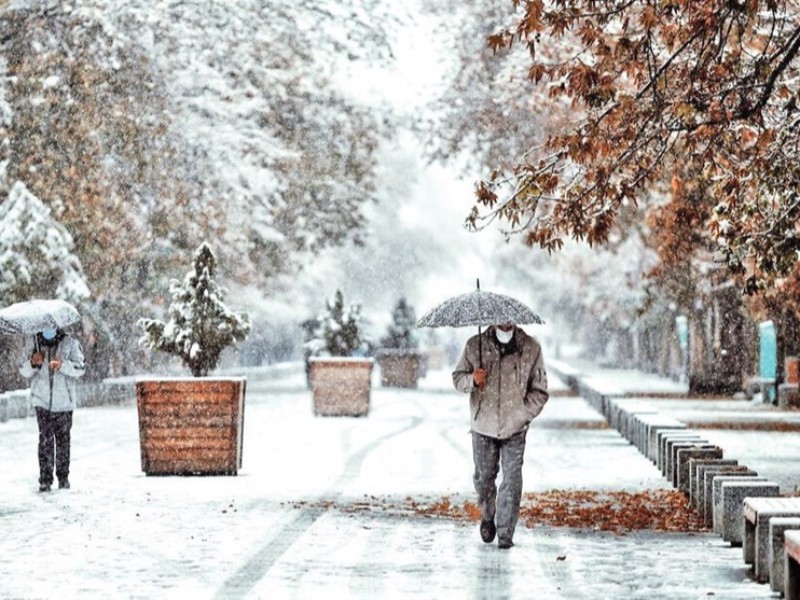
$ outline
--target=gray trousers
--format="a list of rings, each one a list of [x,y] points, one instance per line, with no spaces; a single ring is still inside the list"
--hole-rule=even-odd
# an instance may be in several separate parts
[[[499,539],[512,540],[519,512],[522,490],[522,469],[527,430],[502,440],[472,432],[473,454],[475,468],[473,479],[483,520],[495,520]],[[496,479],[501,465],[503,474],[499,492],[496,484]]]

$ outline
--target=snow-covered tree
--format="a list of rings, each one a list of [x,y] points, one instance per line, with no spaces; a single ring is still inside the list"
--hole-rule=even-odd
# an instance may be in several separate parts
[[[392,311],[392,321],[387,330],[387,335],[381,340],[381,344],[384,348],[388,348],[404,350],[413,350],[417,348],[418,343],[414,335],[416,320],[415,312],[412,306],[410,306],[405,298],[400,298]]]
[[[79,258],[75,255],[73,238],[63,225],[54,219],[50,209],[30,191],[23,183],[18,181],[12,187],[7,197],[0,205],[0,302],[7,304],[36,297],[52,297],[77,302],[88,298],[90,294],[88,285]]]
[[[223,291],[215,281],[216,259],[208,244],[204,243],[195,252],[193,269],[188,272],[183,281],[172,280],[170,288],[172,302],[169,308],[169,322],[144,318],[138,321],[145,333],[140,340],[141,345],[180,357],[195,377],[205,376],[216,367],[221,353],[225,348],[245,339],[251,329],[248,315],[234,313],[223,303]]]
[[[314,338],[306,343],[306,347],[314,355],[338,357],[347,357],[355,355],[358,351],[363,349],[365,342],[360,331],[361,319],[361,306],[357,304],[345,306],[342,291],[337,289],[333,298],[326,301],[326,310],[317,317],[314,332]]]

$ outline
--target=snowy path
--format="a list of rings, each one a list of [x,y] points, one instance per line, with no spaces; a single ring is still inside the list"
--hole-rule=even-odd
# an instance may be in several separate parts
[[[407,498],[431,502],[446,496],[456,504],[472,498],[470,442],[464,396],[439,389],[396,391],[374,388],[372,413],[364,419],[313,417],[310,396],[300,385],[269,387],[249,384],[245,420],[244,466],[237,477],[146,477],[140,471],[136,409],[132,407],[90,408],[75,413],[72,490],[42,495],[36,492],[36,424],[32,418],[0,424],[0,531],[0,598],[379,598],[701,598],[712,592],[721,598],[770,598],[767,587],[749,582],[739,549],[728,548],[714,535],[638,533],[625,536],[560,528],[519,526],[515,548],[505,553],[480,542],[474,523],[413,515],[389,508],[355,512],[325,507],[328,501],[346,507],[375,497],[379,506],[395,506]],[[647,490],[666,487],[660,473],[616,432],[598,427],[599,418],[581,399],[555,397],[529,435],[525,468],[526,490],[577,489]]]

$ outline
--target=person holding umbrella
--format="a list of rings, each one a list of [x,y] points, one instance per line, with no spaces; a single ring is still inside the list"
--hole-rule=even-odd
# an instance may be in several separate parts
[[[540,344],[520,328],[520,324],[543,324],[543,320],[525,304],[504,294],[482,291],[478,280],[474,291],[449,298],[426,313],[417,323],[417,327],[455,327],[478,326],[478,334],[468,340],[452,375],[455,389],[470,394],[471,427],[474,465],[473,479],[482,515],[480,533],[484,542],[491,543],[497,535],[499,549],[511,548],[519,511],[522,489],[522,468],[527,430],[530,422],[539,414],[549,398],[546,375]],[[502,465],[503,479],[498,492],[495,481]]]
[[[536,340],[511,322],[503,322],[489,327],[483,332],[469,339],[452,375],[455,389],[470,394],[471,426],[474,467],[473,481],[478,497],[478,504],[482,514],[480,532],[483,542],[491,543],[497,534],[498,548],[505,549],[512,547],[515,527],[518,519],[522,490],[522,468],[528,425],[542,410],[549,397],[546,374],[540,346]],[[502,465],[503,477],[498,491],[495,480]]]
[[[20,374],[28,380],[37,417],[39,432],[38,455],[40,472],[39,492],[49,492],[53,483],[53,473],[54,465],[59,488],[70,488],[69,478],[72,416],[77,402],[77,379],[83,375],[85,370],[84,356],[80,343],[59,328],[49,328],[35,334],[27,345],[19,369]]]

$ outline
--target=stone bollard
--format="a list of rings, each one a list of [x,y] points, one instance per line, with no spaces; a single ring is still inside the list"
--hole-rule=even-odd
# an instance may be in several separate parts
[[[657,463],[658,451],[658,440],[657,433],[663,431],[685,431],[686,425],[670,417],[659,415],[658,418],[651,418],[647,419],[645,427],[646,427],[645,439],[643,440],[644,448],[643,452],[654,464]]]
[[[677,467],[678,451],[682,449],[692,449],[711,448],[716,447],[709,443],[706,439],[701,439],[692,441],[682,441],[668,442],[668,452],[665,477],[673,486],[677,487]]]
[[[609,399],[609,420],[611,427],[615,429],[626,439],[635,445],[635,436],[636,420],[639,415],[650,414],[656,414],[658,410],[638,400],[618,398]]]
[[[738,461],[731,459],[726,459],[717,461],[710,461],[706,464],[699,464],[694,472],[693,490],[691,498],[694,507],[702,517],[704,511],[705,493],[705,481],[706,473],[712,473],[721,474],[748,471],[748,467],[742,465],[738,465]],[[706,526],[711,525],[710,519]]]
[[[631,434],[633,438],[633,443],[644,456],[648,455],[649,435],[649,428],[651,424],[661,422],[668,418],[656,411],[654,412],[639,412],[633,416],[632,422],[633,430]]]
[[[753,470],[739,473],[706,474],[706,482],[705,505],[704,514],[709,518],[712,529],[715,533],[722,534],[722,512],[721,487],[722,483],[729,481],[756,481],[763,482],[767,481],[766,477],[758,476]]]
[[[688,430],[680,431],[660,431],[656,433],[659,439],[659,450],[657,460],[657,466],[665,477],[667,476],[667,465],[671,450],[670,443],[691,441],[692,442],[703,442],[707,441],[696,432]]]
[[[741,546],[744,540],[743,513],[743,502],[745,498],[754,497],[777,497],[780,493],[779,485],[771,481],[751,481],[739,480],[722,482],[720,491],[721,505],[721,533],[723,541],[730,542],[732,546]],[[717,518],[715,513],[715,523]]]
[[[691,462],[689,468],[689,496],[690,506],[699,512],[701,509],[698,499],[700,492],[701,486],[698,486],[698,478],[701,483],[705,467],[738,466],[738,461],[731,459],[714,458],[716,459],[698,459]]]
[[[770,586],[771,590],[779,593],[783,592],[785,575],[785,542],[784,533],[788,530],[795,530],[800,529],[800,517],[776,517],[769,520],[769,534],[770,546],[768,551],[769,577]]]
[[[689,496],[690,490],[690,471],[694,466],[694,462],[700,460],[723,459],[723,450],[716,446],[706,446],[697,448],[678,448],[676,455],[676,462],[675,475],[673,483],[678,490]]]

